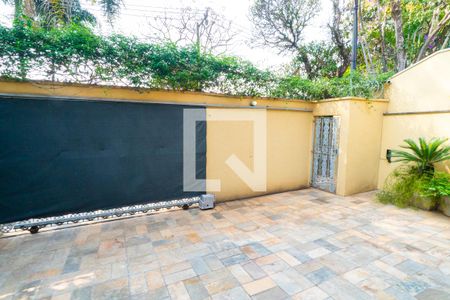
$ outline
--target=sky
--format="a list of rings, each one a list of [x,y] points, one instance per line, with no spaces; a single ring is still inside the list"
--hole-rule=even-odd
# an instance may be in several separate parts
[[[235,55],[247,60],[263,68],[276,68],[283,64],[288,63],[291,58],[287,54],[280,55],[275,50],[268,48],[252,47],[249,41],[252,34],[252,24],[248,19],[249,9],[254,0],[153,0],[149,1],[129,0],[123,0],[124,6],[112,27],[102,15],[98,6],[93,5],[94,0],[81,0],[82,5],[97,17],[99,23],[96,28],[96,32],[107,35],[113,32],[136,36],[136,37],[145,39],[149,34],[150,30],[149,23],[156,16],[162,15],[166,9],[170,9],[173,14],[185,7],[191,7],[200,10],[204,10],[209,7],[223,15],[226,19],[231,21],[233,26],[238,33],[235,41],[232,46],[228,49],[227,54]],[[328,39],[328,34],[325,27],[331,16],[331,0],[321,0],[321,10],[310,26],[305,29],[304,36],[305,41],[320,40]],[[0,24],[9,24],[12,18],[13,10],[11,6],[6,6],[0,3]]]

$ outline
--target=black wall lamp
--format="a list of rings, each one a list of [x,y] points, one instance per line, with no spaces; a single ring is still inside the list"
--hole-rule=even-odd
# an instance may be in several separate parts
[[[391,149],[387,149],[386,154],[386,158],[389,163],[391,163],[392,155],[392,151]]]

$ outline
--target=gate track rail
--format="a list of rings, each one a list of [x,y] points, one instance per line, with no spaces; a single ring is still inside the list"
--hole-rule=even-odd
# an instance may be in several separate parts
[[[42,218],[38,218],[14,222],[10,223],[0,224],[0,231],[4,233],[20,230],[28,230],[32,233],[37,233],[40,229],[50,225],[66,225],[70,223],[87,222],[115,217],[130,216],[139,213],[145,214],[145,213],[158,211],[162,209],[168,209],[178,207],[186,209],[191,206],[200,202],[202,196],[195,196],[197,197],[185,198],[176,200],[164,201],[152,203],[128,206],[118,208],[103,210],[98,210],[90,212],[86,212],[70,214],[59,216]]]

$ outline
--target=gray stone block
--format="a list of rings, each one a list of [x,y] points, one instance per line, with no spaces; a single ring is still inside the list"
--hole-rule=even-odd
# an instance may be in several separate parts
[[[212,194],[203,194],[205,195],[201,195],[199,203],[199,208],[203,210],[210,209],[214,208],[215,202],[215,196]]]

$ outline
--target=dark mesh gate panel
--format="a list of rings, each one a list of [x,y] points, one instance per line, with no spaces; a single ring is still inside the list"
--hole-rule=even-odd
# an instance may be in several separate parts
[[[0,103],[0,224],[19,220],[118,207],[200,195],[200,193],[183,192],[183,110],[190,106],[121,102],[49,99],[22,99],[2,96]],[[198,122],[197,127],[197,178],[204,179],[206,175],[206,122]]]

